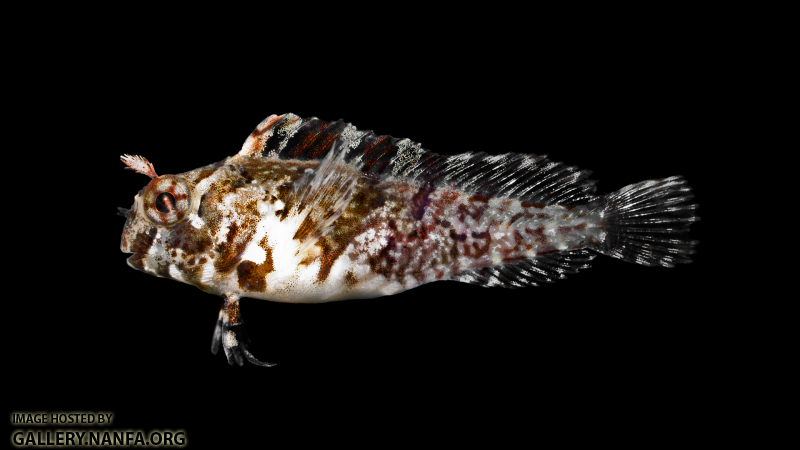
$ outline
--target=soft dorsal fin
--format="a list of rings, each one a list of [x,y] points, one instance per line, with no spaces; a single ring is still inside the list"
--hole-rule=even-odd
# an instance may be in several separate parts
[[[498,286],[510,288],[522,287],[530,285],[536,286],[538,282],[553,282],[557,279],[565,279],[567,273],[576,273],[580,270],[589,267],[589,263],[596,255],[582,249],[568,252],[560,252],[550,253],[534,258],[513,263],[507,263],[501,266],[488,267],[483,269],[466,271],[453,277],[454,280],[460,281],[487,287]]]
[[[316,118],[304,119],[289,113],[279,116],[273,115],[264,120],[247,138],[239,155],[258,157],[303,160],[325,158],[339,137],[343,138],[350,150],[345,157],[345,162],[361,162],[360,171],[366,176],[377,179],[390,176],[405,179],[416,184],[431,184],[435,187],[455,188],[467,193],[479,192],[484,195],[518,199],[524,201],[551,205],[555,204],[567,206],[594,200],[594,182],[586,179],[591,172],[551,161],[544,155],[529,155],[510,153],[502,155],[488,155],[482,152],[468,152],[460,155],[444,156],[426,150],[413,141],[387,136],[379,136],[370,131],[360,131],[342,120],[327,122]]]

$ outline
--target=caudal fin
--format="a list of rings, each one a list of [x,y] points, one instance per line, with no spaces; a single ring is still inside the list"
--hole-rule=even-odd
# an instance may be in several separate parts
[[[602,242],[593,248],[598,252],[627,261],[649,266],[656,265],[671,267],[678,263],[688,263],[692,260],[687,256],[695,252],[693,248],[698,242],[689,239],[687,235],[689,225],[700,219],[694,214],[698,205],[689,203],[692,198],[691,189],[682,177],[676,176],[659,180],[649,180],[627,186],[618,191],[600,198],[596,211],[600,214],[601,223],[606,235]]]

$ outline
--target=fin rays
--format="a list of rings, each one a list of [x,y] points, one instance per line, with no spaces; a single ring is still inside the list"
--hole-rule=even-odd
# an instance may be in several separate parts
[[[350,148],[342,160],[349,163],[360,162],[360,172],[371,178],[394,176],[422,185],[430,184],[437,188],[455,188],[468,193],[479,192],[484,195],[517,199],[523,201],[547,204],[571,205],[594,200],[595,183],[587,179],[591,172],[548,160],[546,156],[509,153],[502,155],[488,155],[482,152],[470,152],[453,156],[444,156],[426,150],[411,140],[377,135],[370,131],[359,131],[341,121],[323,121],[316,118],[302,119],[290,113],[279,116],[270,116],[260,124],[246,142],[240,154],[257,157],[291,159],[323,159],[334,152],[334,142],[343,141]]]
[[[572,274],[589,267],[589,262],[596,256],[587,250],[581,249],[568,252],[550,253],[539,257],[512,263],[507,263],[501,266],[488,267],[483,269],[466,271],[452,278],[453,279],[486,287],[497,286],[511,288],[522,287],[526,285],[536,286],[542,282],[549,283],[559,279],[565,279],[567,274]]]

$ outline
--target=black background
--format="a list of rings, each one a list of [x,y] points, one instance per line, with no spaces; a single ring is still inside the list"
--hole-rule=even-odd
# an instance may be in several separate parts
[[[94,38],[78,41],[94,47],[79,56],[62,48],[70,74],[44,75],[39,83],[58,82],[47,110],[28,117],[60,131],[45,137],[49,154],[31,153],[36,165],[59,181],[40,186],[49,200],[46,214],[28,229],[44,235],[17,276],[23,287],[11,302],[9,347],[16,380],[10,387],[10,411],[114,411],[116,429],[185,429],[192,446],[217,440],[267,442],[284,419],[301,426],[294,438],[302,441],[322,423],[342,423],[337,432],[354,437],[377,425],[396,427],[385,438],[424,429],[452,430],[456,434],[512,432],[565,426],[582,419],[657,428],[668,422],[681,429],[701,427],[706,409],[719,402],[724,314],[716,289],[713,225],[715,165],[724,152],[717,140],[723,83],[712,43],[665,29],[636,37],[614,31],[574,39],[567,33],[543,41],[522,33],[439,40],[430,46],[408,42],[376,50],[361,50],[357,42],[339,46],[335,38],[310,46],[283,39],[242,54],[214,41],[116,42],[107,49]],[[221,299],[185,285],[129,269],[118,246],[124,218],[115,216],[149,180],[124,169],[119,154],[141,154],[150,160],[159,174],[184,172],[234,155],[253,128],[268,115],[288,112],[330,120],[342,118],[361,129],[408,138],[439,154],[469,151],[537,153],[592,171],[602,194],[645,179],[684,175],[693,186],[702,221],[692,226],[691,236],[701,242],[691,264],[671,269],[649,268],[598,256],[591,268],[557,283],[528,289],[487,289],[456,282],[434,282],[392,297],[295,306],[245,298],[242,308],[255,355],[277,367],[230,367],[222,355],[211,356],[209,344]]]

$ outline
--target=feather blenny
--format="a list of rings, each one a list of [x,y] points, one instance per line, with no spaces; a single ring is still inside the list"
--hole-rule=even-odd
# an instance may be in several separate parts
[[[152,164],[142,157],[124,155],[121,160],[132,169],[153,179],[136,197],[132,208],[119,213],[127,218],[121,241],[121,251],[132,254],[127,264],[143,272],[184,282],[224,298],[213,336],[212,353],[222,347],[230,364],[248,362],[269,366],[252,356],[238,306],[241,296],[293,303],[311,303],[391,295],[435,280],[453,280],[485,286],[521,287],[562,278],[587,267],[596,252],[640,264],[670,267],[687,262],[696,242],[685,237],[690,223],[698,220],[687,182],[679,176],[636,183],[598,197],[588,172],[554,162],[542,156],[509,153],[495,156],[471,152],[453,156],[437,155],[408,140],[361,131],[341,120],[332,122],[286,114],[269,116],[250,134],[239,153],[220,162],[177,175],[157,175]]]

